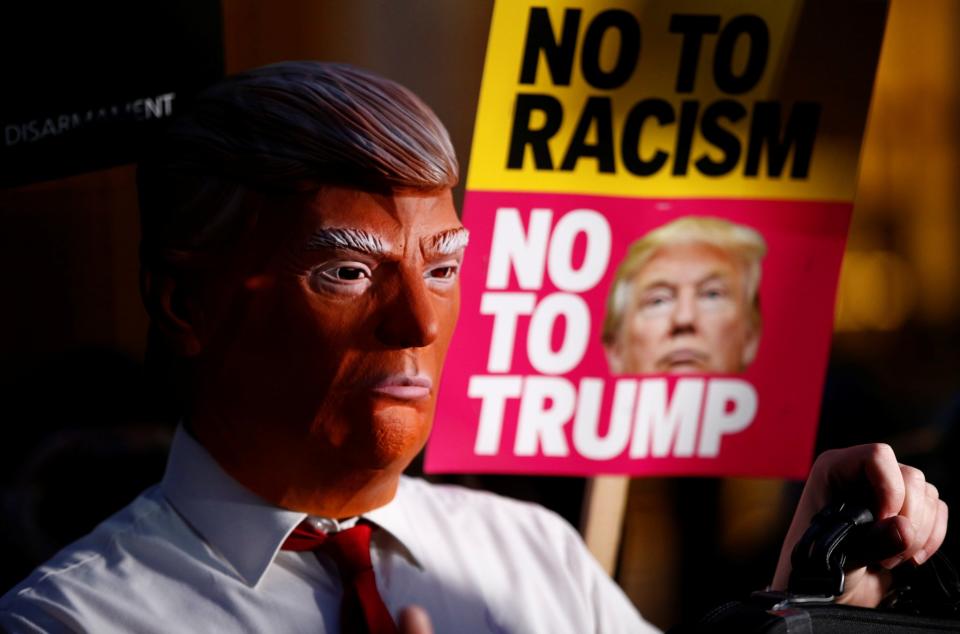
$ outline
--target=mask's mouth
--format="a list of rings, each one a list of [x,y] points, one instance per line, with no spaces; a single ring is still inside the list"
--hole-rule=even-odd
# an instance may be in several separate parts
[[[431,378],[422,374],[413,375],[401,373],[384,376],[373,384],[372,391],[381,395],[400,400],[414,401],[428,398],[432,393],[433,382]]]

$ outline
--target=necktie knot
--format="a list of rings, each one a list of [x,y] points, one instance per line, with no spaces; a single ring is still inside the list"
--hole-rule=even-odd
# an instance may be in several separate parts
[[[373,527],[362,521],[352,528],[332,533],[322,533],[305,521],[295,528],[282,546],[283,550],[310,551],[326,555],[335,561],[345,589],[341,609],[341,629],[345,632],[368,632],[372,634],[396,634],[396,627],[377,589],[370,554],[370,544]]]
[[[354,577],[362,572],[372,569],[370,550],[370,541],[373,528],[368,524],[361,523],[349,529],[333,533],[327,534],[326,539],[319,548],[319,552],[326,554],[335,561],[342,576],[349,577]]]

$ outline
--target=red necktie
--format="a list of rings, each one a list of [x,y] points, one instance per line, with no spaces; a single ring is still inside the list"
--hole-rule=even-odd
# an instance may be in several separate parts
[[[343,596],[341,606],[341,631],[345,634],[397,634],[397,628],[377,589],[369,551],[372,526],[362,522],[352,528],[333,533],[319,532],[305,521],[298,526],[283,544],[282,550],[311,551],[329,556],[337,565],[343,585]]]

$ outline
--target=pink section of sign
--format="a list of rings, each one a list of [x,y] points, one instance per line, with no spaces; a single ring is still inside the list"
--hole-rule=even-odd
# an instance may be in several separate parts
[[[427,450],[426,469],[431,472],[496,472],[582,475],[611,474],[743,475],[799,478],[805,476],[811,460],[832,325],[835,289],[852,205],[840,202],[679,199],[672,200],[487,192],[468,192],[463,216],[472,238],[463,270],[461,315],[444,370],[434,430]],[[757,356],[742,373],[726,375],[611,375],[600,338],[608,292],[617,267],[631,243],[651,230],[685,216],[710,216],[749,226],[761,234],[767,247],[760,287],[762,330]],[[524,231],[529,231],[532,210],[549,209],[551,230],[567,215],[583,209],[600,213],[609,225],[609,256],[598,283],[573,293],[557,287],[546,265],[540,286],[522,288],[515,271],[511,271],[505,288],[491,288],[488,277],[495,221],[503,209],[516,209]],[[563,294],[581,297],[590,320],[586,350],[573,366],[556,375],[530,359],[529,306],[548,306]],[[490,355],[495,315],[480,311],[485,294],[524,293],[515,323],[512,354],[498,361]],[[581,324],[568,324],[561,318],[547,337],[551,351],[558,353]],[[587,237],[579,234],[573,241],[572,271],[584,264]],[[482,407],[488,407],[486,424],[479,439]],[[636,413],[645,407],[656,414],[649,420]],[[620,400],[615,408],[630,415],[613,416],[615,393]]]

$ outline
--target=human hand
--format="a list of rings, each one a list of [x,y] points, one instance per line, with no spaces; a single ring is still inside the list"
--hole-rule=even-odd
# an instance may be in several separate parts
[[[401,611],[399,621],[399,634],[433,634],[433,629],[427,612],[421,607],[414,604],[406,607]]]
[[[893,450],[886,444],[871,444],[824,452],[814,463],[782,548],[772,588],[776,590],[786,590],[791,570],[790,558],[794,546],[806,530],[815,514],[832,501],[852,499],[868,502],[877,520],[865,539],[863,551],[858,557],[865,565],[847,571],[845,592],[837,602],[874,608],[888,591],[891,580],[890,570],[904,562],[923,563],[940,547],[946,532],[948,510],[934,486],[926,481],[921,470],[898,463]]]

